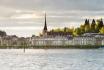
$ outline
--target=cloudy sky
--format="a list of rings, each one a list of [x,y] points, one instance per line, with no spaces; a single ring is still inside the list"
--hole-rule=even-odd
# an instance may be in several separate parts
[[[12,35],[16,34],[18,36],[30,36],[34,34],[37,35],[42,32],[43,27],[44,23],[44,10],[47,14],[47,21],[48,29],[56,28],[59,27],[63,28],[64,27],[76,27],[83,23],[85,19],[86,18],[93,19],[93,18],[97,19],[100,18],[104,18],[104,0],[0,0],[0,29],[6,31],[8,35]]]

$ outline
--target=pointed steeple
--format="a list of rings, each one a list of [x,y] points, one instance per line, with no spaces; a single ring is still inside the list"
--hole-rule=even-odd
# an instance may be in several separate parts
[[[47,25],[46,16],[46,12],[45,14],[45,21],[43,31],[43,36],[47,36]]]
[[[46,16],[46,12],[45,14],[45,22],[44,27],[44,31],[47,31],[47,27]]]

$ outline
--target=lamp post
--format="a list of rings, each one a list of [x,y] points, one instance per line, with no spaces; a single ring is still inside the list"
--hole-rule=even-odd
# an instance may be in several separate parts
[[[25,52],[25,41],[24,43],[24,54]]]
[[[22,43],[24,53],[25,53],[25,49],[26,47],[25,46],[26,44],[24,40]]]

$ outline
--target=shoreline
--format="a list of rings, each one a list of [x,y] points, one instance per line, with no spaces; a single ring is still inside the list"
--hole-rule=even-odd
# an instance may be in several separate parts
[[[81,45],[77,45],[75,46],[0,46],[0,49],[97,49],[102,47],[104,46],[98,46],[94,45],[96,46],[92,45],[94,46],[90,45],[86,45],[80,46]]]

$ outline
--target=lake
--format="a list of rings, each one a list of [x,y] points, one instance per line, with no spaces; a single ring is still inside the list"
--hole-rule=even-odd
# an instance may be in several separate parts
[[[26,49],[26,51],[24,54],[23,49],[0,49],[0,70],[104,70],[104,49],[51,49],[47,50],[43,49]]]

